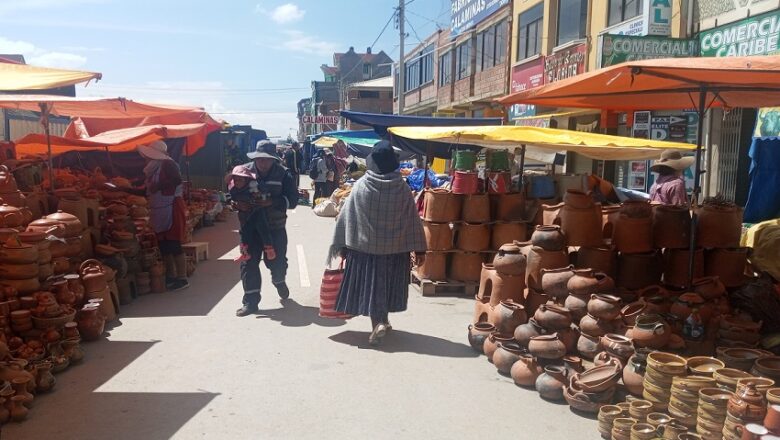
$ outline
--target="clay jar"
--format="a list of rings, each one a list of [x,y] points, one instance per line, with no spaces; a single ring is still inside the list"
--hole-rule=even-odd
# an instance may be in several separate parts
[[[636,253],[649,252],[653,250],[652,227],[652,219],[650,216],[637,218],[631,217],[621,212],[615,225],[613,235],[613,244],[619,252],[630,253]],[[638,202],[645,204],[647,202]]]
[[[705,275],[710,276],[718,276],[723,284],[727,287],[738,287],[745,283],[745,269],[750,248],[744,248],[722,249],[713,249],[705,251]]]
[[[510,375],[515,383],[520,386],[533,386],[539,376],[543,371],[533,356],[527,353],[522,353],[513,365],[510,371]]]
[[[571,314],[574,321],[579,322],[583,319],[587,313],[587,305],[590,298],[590,294],[571,294],[567,296],[564,302],[564,306],[569,309]]]
[[[460,220],[462,203],[462,197],[444,189],[426,189],[424,195],[424,208],[422,216],[424,220],[439,223],[446,223]]]
[[[29,410],[25,407],[24,402],[24,396],[15,395],[10,398],[10,405],[9,409],[10,415],[11,420],[18,423],[24,421],[26,418]]]
[[[523,306],[511,300],[505,300],[500,302],[491,315],[491,320],[496,329],[499,333],[512,334],[518,326],[526,322],[528,318]]]
[[[81,274],[84,286],[86,292],[99,292],[104,290],[107,286],[105,275],[102,264],[98,260],[90,259],[85,261],[81,264],[79,272]]]
[[[599,204],[588,208],[576,208],[565,204],[559,214],[561,228],[566,237],[568,246],[580,246],[597,247],[603,245],[602,232],[602,225],[601,210]]]
[[[522,254],[519,246],[513,243],[507,243],[500,247],[493,261],[493,267],[500,273],[511,275],[524,275],[526,270],[526,257]]]
[[[647,362],[647,355],[651,352],[647,349],[638,349],[633,356],[631,356],[623,370],[622,376],[624,385],[629,392],[630,393],[637,396],[642,396],[644,388],[643,384]]]
[[[710,204],[706,204],[697,210],[697,237],[699,246],[706,248],[732,248],[739,247],[741,235],[742,221],[742,210],[734,206],[717,206]]]
[[[617,253],[612,247],[580,247],[577,253],[576,264],[576,268],[581,269],[589,268],[597,272],[602,272],[613,278],[617,275]]]
[[[515,340],[523,346],[527,347],[532,337],[539,336],[543,334],[543,329],[537,324],[532,317],[527,323],[519,325],[515,330],[513,335]]]
[[[445,251],[453,249],[453,234],[449,224],[447,223],[441,223],[423,222],[423,227],[428,248],[429,251]]]
[[[570,327],[572,320],[569,310],[564,307],[548,304],[541,304],[534,315],[534,320],[544,329],[553,331],[562,330]]]
[[[623,363],[634,353],[634,347],[630,338],[617,334],[607,334],[601,338],[601,344],[606,352],[621,359]]]
[[[463,196],[461,220],[468,223],[483,223],[491,221],[491,217],[490,200],[488,194],[471,194]]]
[[[493,356],[495,352],[498,348],[499,343],[512,342],[513,340],[512,335],[501,334],[497,332],[493,332],[486,338],[483,347],[483,352],[487,357],[489,362],[493,363]]]
[[[592,294],[587,307],[588,312],[591,316],[609,321],[613,320],[620,316],[621,310],[621,301],[619,297],[611,295],[599,294]]]
[[[565,251],[548,251],[540,247],[531,245],[527,250],[526,283],[528,286],[538,290],[542,290],[541,275],[541,269],[551,269],[569,266],[569,258]]]
[[[530,353],[538,358],[545,359],[561,359],[566,353],[566,347],[562,341],[559,338],[557,333],[546,335],[542,335],[531,337],[528,346]]]
[[[565,300],[569,293],[567,286],[568,282],[574,275],[573,266],[570,265],[566,267],[555,269],[541,269],[541,275],[542,289],[545,294],[559,301]]]
[[[495,250],[500,249],[504,244],[511,243],[515,241],[522,241],[526,239],[527,232],[526,231],[527,225],[522,222],[499,222],[492,225],[491,248]]]
[[[492,359],[499,373],[508,376],[514,363],[518,361],[520,357],[524,352],[521,346],[515,342],[503,342],[498,344],[498,348],[494,353]]]
[[[690,250],[686,249],[666,249],[664,252],[664,283],[670,286],[675,286],[682,287],[688,285],[689,263]],[[693,279],[702,278],[704,274],[704,257],[703,250],[700,248],[694,252],[694,268]]]
[[[687,208],[679,206],[654,205],[652,232],[654,248],[659,249],[668,248],[675,249],[689,248],[690,244],[691,217]]]
[[[547,366],[542,374],[538,376],[535,382],[535,388],[542,398],[549,400],[558,401],[563,400],[563,389],[565,386],[567,381],[565,368],[560,366]]]
[[[692,288],[694,292],[698,294],[706,300],[715,300],[726,294],[726,289],[724,285],[720,280],[718,276],[713,276],[711,277],[707,277],[694,280]]]
[[[661,271],[662,263],[660,256],[657,252],[649,252],[651,253],[633,254],[621,254],[618,259],[618,267],[617,286],[625,289],[634,290],[642,289],[651,285],[659,284],[661,280],[662,270]]]
[[[533,245],[549,251],[560,251],[564,249],[566,245],[566,239],[561,230],[560,226],[556,225],[540,225],[535,228],[530,240]]]
[[[103,332],[105,324],[105,318],[100,314],[99,307],[100,307],[99,303],[89,303],[81,309],[78,315],[78,329],[81,336],[85,341],[93,341],[99,339]]]
[[[580,336],[577,342],[577,351],[581,356],[590,359],[594,359],[595,355],[602,351],[602,348],[600,342],[600,337],[596,336],[592,336],[585,333],[581,331]]]
[[[654,314],[638,316],[635,326],[631,332],[631,338],[637,347],[644,347],[656,349],[660,349],[666,346],[672,334],[671,328],[667,322],[659,315]]]
[[[2,204],[0,207],[0,227],[7,228],[16,228],[22,225],[24,221],[24,217],[20,209],[16,207],[6,204]]]
[[[614,325],[611,321],[597,318],[591,315],[587,314],[580,320],[579,327],[582,332],[592,336],[599,337],[612,332],[615,330]]]
[[[608,292],[614,289],[614,281],[603,273],[597,273],[590,269],[577,269],[569,280],[567,284],[568,291],[572,294],[577,295],[581,295]]]
[[[472,348],[479,353],[483,353],[484,342],[491,333],[495,331],[495,327],[489,323],[480,322],[469,326],[468,340]]]
[[[464,223],[459,226],[457,238],[457,248],[461,250],[472,252],[481,252],[489,249],[490,245],[490,227],[486,224],[474,224]]]

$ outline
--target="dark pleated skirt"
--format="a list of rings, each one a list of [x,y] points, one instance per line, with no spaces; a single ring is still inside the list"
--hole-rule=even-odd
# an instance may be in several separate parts
[[[385,255],[374,255],[350,250],[346,262],[344,277],[340,289],[336,305],[336,310],[347,314],[369,316],[377,320],[383,318],[387,313],[406,311],[408,299],[408,288],[410,281],[410,257],[408,253]]]

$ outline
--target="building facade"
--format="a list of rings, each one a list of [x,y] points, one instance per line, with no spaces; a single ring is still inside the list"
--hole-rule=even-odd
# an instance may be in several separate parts
[[[344,95],[346,99],[342,106],[345,110],[361,112],[385,114],[393,114],[393,78],[387,75],[386,77],[354,83],[348,86]],[[370,128],[362,125],[347,121],[345,128],[349,130],[357,130]]]

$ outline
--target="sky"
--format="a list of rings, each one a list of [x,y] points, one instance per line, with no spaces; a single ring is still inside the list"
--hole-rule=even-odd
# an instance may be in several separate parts
[[[295,137],[297,130],[297,101],[311,95],[311,80],[323,80],[319,65],[332,64],[333,52],[346,52],[351,45],[361,53],[374,43],[373,52],[384,51],[397,61],[399,35],[393,15],[398,0],[234,0],[222,2],[195,0],[0,0],[0,54],[22,53],[28,64],[101,72],[104,79],[86,86],[77,85],[77,96],[124,97],[138,101],[200,106],[217,118],[235,124],[248,124],[267,131],[270,136]],[[407,50],[434,32],[449,25],[451,0],[407,0]]]

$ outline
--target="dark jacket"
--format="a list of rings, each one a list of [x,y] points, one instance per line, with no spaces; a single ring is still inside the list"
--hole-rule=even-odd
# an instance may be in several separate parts
[[[298,190],[291,174],[287,169],[277,162],[275,162],[266,177],[262,177],[258,175],[258,188],[260,192],[269,194],[272,204],[270,207],[265,208],[267,220],[268,218],[269,229],[284,229],[286,225],[287,210],[296,208],[298,201]],[[253,173],[257,172],[253,161],[246,165]],[[239,219],[243,222],[243,220],[239,212]]]
[[[284,158],[286,167],[291,173],[296,174],[301,174],[303,167],[303,155],[301,151],[296,151],[291,148],[285,154]]]

